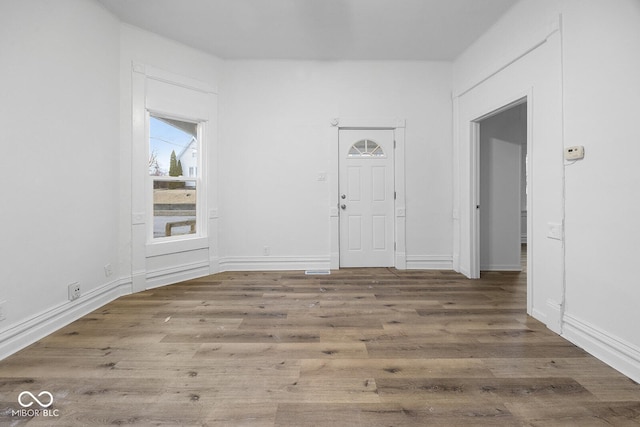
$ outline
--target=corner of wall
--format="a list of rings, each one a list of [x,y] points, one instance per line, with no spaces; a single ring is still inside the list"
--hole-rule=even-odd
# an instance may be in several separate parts
[[[34,343],[52,333],[64,327],[121,296],[131,294],[131,278],[121,278],[96,289],[76,300],[63,303],[44,312],[36,314],[0,332],[0,360],[9,356]]]

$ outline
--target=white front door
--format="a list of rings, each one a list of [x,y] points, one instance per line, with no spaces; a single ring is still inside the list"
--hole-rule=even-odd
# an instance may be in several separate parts
[[[340,267],[385,267],[394,266],[395,243],[394,220],[394,130],[344,130],[340,129],[339,134],[339,188],[340,234]]]

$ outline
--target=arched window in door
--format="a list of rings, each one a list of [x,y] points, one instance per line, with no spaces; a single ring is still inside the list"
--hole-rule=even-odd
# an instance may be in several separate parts
[[[385,157],[384,151],[382,147],[374,141],[366,139],[357,142],[353,144],[348,153],[348,157]]]

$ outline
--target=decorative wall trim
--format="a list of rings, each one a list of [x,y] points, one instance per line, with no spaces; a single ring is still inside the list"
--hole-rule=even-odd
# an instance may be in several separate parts
[[[507,264],[504,265],[500,264],[492,264],[486,265],[482,264],[480,267],[481,272],[482,271],[510,271],[515,272],[522,271],[522,266],[519,264],[515,264],[511,265]]]
[[[144,75],[148,78],[151,78],[163,82],[181,86],[188,89],[199,91],[207,93],[217,94],[217,88],[207,83],[188,77],[176,74],[170,72],[147,64],[137,62],[133,61],[132,64],[132,72],[139,73]]]
[[[407,257],[405,252],[397,252],[396,250],[395,257],[395,268],[400,270],[404,270],[407,269]]]
[[[533,308],[528,314],[532,316],[535,319],[541,322],[546,325],[547,321],[547,314],[535,308]]]
[[[11,355],[69,324],[74,321],[120,297],[131,293],[131,278],[123,278],[109,283],[101,287],[86,293],[76,300],[62,303],[50,309],[35,315],[30,318],[19,323],[0,333],[0,360]]]
[[[347,129],[389,129],[406,128],[406,120],[400,118],[380,117],[376,118],[350,117],[343,117],[341,118],[336,118],[331,121],[332,126]]]
[[[551,36],[560,30],[560,25],[561,15],[555,15],[550,20],[530,34],[503,55],[494,63],[493,63],[482,72],[478,73],[476,77],[457,85],[454,89],[454,97],[458,97],[462,96],[508,67],[534,50],[546,42]]]
[[[590,354],[611,366],[629,377],[635,381],[640,383],[640,348],[608,333],[596,327],[569,314],[565,314],[563,318],[564,324],[563,337],[582,348]]]
[[[546,311],[547,312],[545,325],[552,331],[560,335],[562,332],[563,325],[562,324],[562,305],[558,302],[551,299],[548,299],[546,303],[547,308]]]
[[[406,256],[406,269],[442,270],[453,270],[453,260],[451,255],[417,255],[415,256]]]
[[[209,275],[209,263],[205,261],[188,264],[184,264],[168,268],[160,269],[152,271],[147,271],[146,278],[146,288],[150,289],[200,277]]]
[[[330,261],[329,257],[320,256],[310,257],[280,256],[257,256],[255,257],[224,257],[220,259],[220,267],[221,271],[235,271],[286,270],[330,269]]]

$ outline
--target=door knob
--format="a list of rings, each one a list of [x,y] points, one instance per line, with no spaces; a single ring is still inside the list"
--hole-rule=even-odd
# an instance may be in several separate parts
[[[346,195],[344,194],[342,194],[341,197],[341,199],[346,199]]]
[[[341,209],[345,210],[346,208],[346,204],[343,204],[339,207],[341,207]]]

